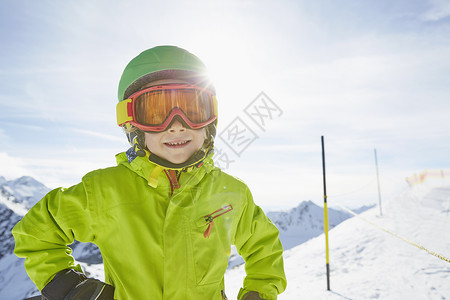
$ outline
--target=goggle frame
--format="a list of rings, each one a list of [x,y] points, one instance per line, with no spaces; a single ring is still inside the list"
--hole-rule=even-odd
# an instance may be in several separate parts
[[[217,119],[217,100],[214,94],[207,89],[195,85],[187,84],[166,84],[162,85],[158,85],[145,88],[134,93],[126,99],[118,103],[116,107],[117,119],[117,124],[120,126],[129,126],[125,124],[132,125],[146,132],[162,132],[168,129],[176,116],[179,116],[188,127],[195,130],[202,128],[216,121]],[[168,115],[165,118],[163,123],[155,125],[140,124],[136,119],[136,99],[143,94],[156,91],[173,90],[173,89],[178,90],[197,90],[201,92],[206,92],[209,96],[210,106],[210,117],[208,120],[201,122],[192,122],[184,112],[180,108],[176,107],[172,108]]]

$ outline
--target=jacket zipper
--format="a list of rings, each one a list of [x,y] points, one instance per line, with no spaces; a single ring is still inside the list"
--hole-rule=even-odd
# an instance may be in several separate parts
[[[179,184],[179,178],[181,174],[181,172],[178,173],[174,170],[168,169],[170,170],[164,170],[165,173],[169,180],[171,188],[171,196],[173,195],[174,189],[178,189],[180,187]]]
[[[234,209],[233,208],[232,205],[227,205],[217,210],[212,213],[205,216],[204,217],[205,221],[207,222],[208,226],[206,230],[203,235],[204,235],[205,238],[209,238],[210,235],[212,230],[212,226],[214,225],[214,219],[224,214],[229,212]]]

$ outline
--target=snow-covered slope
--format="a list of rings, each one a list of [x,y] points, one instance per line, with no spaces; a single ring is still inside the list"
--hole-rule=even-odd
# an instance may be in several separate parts
[[[16,214],[10,209],[4,205],[0,203],[0,259],[7,254],[12,252],[14,248],[14,241],[11,232],[12,227],[20,220],[21,216]]]
[[[0,176],[0,299],[21,299],[36,294],[37,290],[35,286],[27,276],[24,266],[24,260],[16,257],[13,253],[14,245],[14,241],[11,230],[27,211],[50,190],[42,184],[31,177],[23,177],[9,181]]]
[[[14,240],[11,231],[13,227],[22,217],[2,203],[0,203],[0,283],[0,299],[22,299],[37,292],[37,290],[27,275],[24,266],[24,260],[17,257],[13,254],[14,244]]]
[[[362,299],[450,299],[450,264],[358,218],[350,218],[330,231],[330,249],[331,291],[327,291],[325,259],[325,240],[323,234],[285,252],[285,266],[288,283],[287,289],[278,299]],[[406,190],[400,195],[384,203],[383,216],[379,216],[379,210],[375,208],[363,213],[362,217],[409,240],[417,243],[450,259],[450,184],[438,187],[422,186]],[[226,275],[226,290],[230,299],[235,299],[245,273],[243,266],[228,271]]]
[[[42,184],[31,177],[24,176],[17,179],[8,181],[3,177],[0,176],[0,258],[9,253],[11,253],[14,247],[14,241],[12,237],[11,230],[14,226],[29,209],[47,193],[50,190]]]

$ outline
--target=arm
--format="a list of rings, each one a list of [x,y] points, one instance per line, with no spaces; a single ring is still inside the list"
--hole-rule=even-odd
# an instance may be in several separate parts
[[[259,207],[254,204],[252,197],[248,190],[247,197],[247,204],[244,208],[236,231],[235,242],[238,252],[245,259],[245,269],[247,275],[244,280],[244,285],[239,294],[238,299],[242,299],[245,294],[251,291],[256,291],[264,299],[276,299],[278,294],[282,293],[285,289],[287,284],[284,272],[283,260],[282,255],[283,251],[281,243],[278,237],[279,233],[278,230]]]
[[[39,290],[41,290],[51,281],[55,274],[65,269],[74,269],[80,272],[82,271],[80,267],[75,265],[74,259],[71,255],[71,250],[67,245],[71,244],[75,239],[87,242],[93,240],[92,229],[92,219],[96,217],[92,215],[92,211],[96,211],[88,203],[84,185],[81,183],[68,189],[57,189],[50,192],[28,212],[20,222],[16,224],[12,231],[14,236],[16,245],[14,251],[17,256],[25,258],[25,267],[28,274]]]

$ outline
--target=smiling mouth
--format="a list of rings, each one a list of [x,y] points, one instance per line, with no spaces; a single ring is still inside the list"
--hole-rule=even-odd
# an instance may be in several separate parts
[[[179,141],[167,142],[163,144],[170,148],[181,148],[187,145],[192,141],[189,140],[182,140],[184,141]]]

